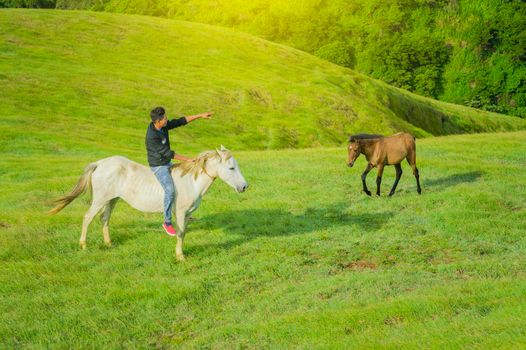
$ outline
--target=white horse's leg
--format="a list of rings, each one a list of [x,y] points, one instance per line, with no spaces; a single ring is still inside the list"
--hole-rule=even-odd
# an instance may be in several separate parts
[[[185,260],[183,252],[183,247],[186,225],[186,210],[183,210],[177,209],[176,213],[177,229],[177,234],[176,255],[176,259],[180,261],[181,261]]]
[[[116,203],[118,200],[118,198],[115,198],[107,202],[102,215],[101,217],[103,226],[102,227],[104,239],[104,243],[108,246],[111,246],[111,241],[109,233],[109,223],[111,215]]]
[[[91,206],[86,213],[83,220],[82,229],[80,240],[80,246],[81,250],[86,248],[86,243],[87,229],[93,218],[100,210],[104,204],[94,200]]]

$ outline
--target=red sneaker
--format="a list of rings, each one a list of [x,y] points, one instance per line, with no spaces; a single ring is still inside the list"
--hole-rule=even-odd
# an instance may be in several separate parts
[[[162,226],[167,234],[170,236],[176,236],[176,232],[173,226],[170,224],[163,223]]]

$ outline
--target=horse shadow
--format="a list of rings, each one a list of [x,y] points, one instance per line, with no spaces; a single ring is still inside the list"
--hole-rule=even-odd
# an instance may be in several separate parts
[[[442,188],[454,186],[463,183],[475,182],[485,173],[482,171],[470,171],[472,172],[459,173],[436,179],[428,179],[424,180],[422,186],[425,187],[435,187]]]
[[[197,229],[206,230],[221,229],[230,236],[235,236],[235,238],[222,243],[216,243],[194,246],[190,249],[195,253],[211,248],[228,249],[261,237],[278,237],[309,234],[322,230],[329,230],[340,227],[346,226],[362,232],[372,232],[381,229],[395,214],[391,212],[363,213],[348,213],[348,204],[340,203],[329,207],[317,208],[307,208],[302,213],[296,214],[284,209],[265,209],[259,208],[251,209],[233,210],[216,213],[202,217],[189,225],[189,232]]]

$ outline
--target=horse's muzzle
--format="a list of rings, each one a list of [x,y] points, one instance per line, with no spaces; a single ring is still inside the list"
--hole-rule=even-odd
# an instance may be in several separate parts
[[[354,163],[355,162],[352,162],[348,163],[349,168],[350,167],[353,167]]]
[[[248,184],[246,183],[240,186],[237,186],[237,192],[240,193],[245,192],[248,188]]]

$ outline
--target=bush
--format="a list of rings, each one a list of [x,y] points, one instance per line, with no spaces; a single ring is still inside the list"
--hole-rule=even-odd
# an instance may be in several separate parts
[[[59,9],[92,9],[99,5],[99,6],[103,4],[105,2],[102,0],[56,0],[56,8]],[[105,0],[106,2],[109,0]]]
[[[392,85],[418,93],[422,95],[436,98],[440,94],[442,86],[441,82],[443,69],[449,58],[449,48],[439,40],[432,38],[419,37],[415,38],[400,34],[382,39],[378,38],[375,43],[370,45],[364,55],[366,63],[362,63],[362,69],[368,74],[376,78],[383,80]]]
[[[315,55],[321,58],[339,65],[351,68],[355,67],[355,60],[354,51],[352,47],[348,44],[344,42],[340,41],[336,41],[321,47],[315,53]]]
[[[12,7],[27,8],[55,8],[56,0],[0,0],[0,8]]]

